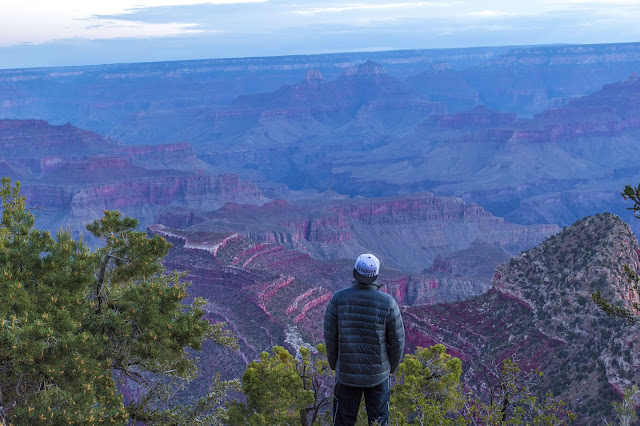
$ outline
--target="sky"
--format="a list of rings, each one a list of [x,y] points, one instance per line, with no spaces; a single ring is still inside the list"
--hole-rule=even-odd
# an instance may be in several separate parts
[[[512,45],[616,43],[640,41],[640,0],[465,0],[401,1],[262,0],[8,0],[0,2],[0,69],[14,68],[239,57],[272,56],[317,53]]]

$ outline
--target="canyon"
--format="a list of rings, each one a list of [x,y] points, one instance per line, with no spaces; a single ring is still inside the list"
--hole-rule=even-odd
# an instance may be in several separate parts
[[[416,273],[430,267],[436,256],[467,249],[475,242],[484,243],[510,256],[535,245],[560,229],[555,225],[515,225],[492,215],[476,204],[469,204],[457,197],[439,197],[429,193],[418,193],[405,196],[369,199],[365,198],[303,201],[289,203],[284,200],[277,200],[261,206],[230,204],[207,214],[190,213],[197,223],[184,229],[192,231],[237,232],[254,241],[279,244],[286,248],[310,254],[313,258],[321,260],[355,259],[360,253],[370,251],[378,254],[384,264],[406,272]],[[174,220],[161,223],[170,226]]]
[[[505,358],[514,358],[525,371],[544,370],[542,385],[567,401],[586,422],[612,417],[610,403],[637,380],[633,373],[639,365],[637,328],[605,316],[590,300],[591,291],[600,291],[621,306],[632,306],[635,297],[623,272],[624,264],[639,270],[637,234],[640,226],[619,194],[625,185],[640,182],[640,77],[640,43],[602,45],[517,47],[346,53],[286,57],[207,60],[0,71],[0,175],[18,181],[40,229],[68,228],[86,238],[85,225],[112,208],[139,220],[140,227],[173,243],[165,266],[189,273],[191,295],[207,298],[207,319],[226,322],[241,344],[237,352],[208,343],[200,355],[202,374],[189,387],[190,394],[201,394],[215,372],[236,378],[260,352],[280,343],[292,351],[321,342],[322,317],[331,294],[352,282],[353,259],[362,252],[376,253],[382,261],[381,284],[403,307],[409,350],[441,342],[463,362],[465,385],[481,393],[482,374]]]
[[[214,174],[233,174],[256,185],[269,199],[290,198],[290,191],[334,191],[347,196],[386,197],[428,191],[478,204],[493,214],[523,225],[542,223],[568,225],[583,217],[606,210],[630,219],[617,193],[623,185],[639,180],[635,142],[638,136],[637,103],[639,85],[635,74],[640,70],[640,43],[602,45],[459,49],[317,55],[293,57],[229,59],[46,69],[0,70],[0,117],[19,119],[41,118],[54,125],[69,124],[96,132],[127,149],[134,165],[157,168],[203,169]],[[180,159],[152,159],[147,152],[156,144],[175,147],[177,155],[187,143],[193,152]],[[6,169],[15,175],[27,165],[12,165]]]
[[[610,401],[616,400],[621,391],[638,382],[634,374],[640,362],[637,355],[640,333],[623,319],[609,318],[589,299],[592,291],[599,291],[616,305],[632,308],[639,300],[624,272],[625,265],[636,271],[640,270],[640,246],[630,227],[615,215],[605,213],[586,218],[549,237],[537,246],[511,257],[490,244],[476,242],[466,250],[437,257],[430,268],[415,274],[407,274],[391,267],[382,268],[379,280],[384,291],[392,295],[402,305],[409,354],[417,347],[444,343],[449,353],[462,359],[465,385],[481,394],[487,371],[507,357],[514,359],[525,372],[542,371],[540,387],[565,400],[585,424],[612,416]],[[189,271],[190,293],[207,299],[207,317],[213,321],[225,321],[238,338],[240,349],[236,352],[208,344],[201,355],[202,375],[190,386],[203,390],[207,377],[221,370],[226,377],[236,377],[246,366],[247,362],[275,344],[283,344],[294,353],[303,346],[311,347],[322,341],[322,320],[331,294],[351,282],[352,261],[348,260],[320,261],[302,252],[284,248],[281,244],[249,240],[240,233],[174,229],[161,225],[152,225],[148,232],[162,236],[174,244],[164,263],[168,268]],[[502,262],[494,271],[487,268],[487,260]],[[477,288],[487,280],[492,281],[489,287]]]
[[[189,144],[175,144],[128,147],[89,131],[79,129],[69,124],[56,126],[37,120],[0,120],[0,148],[2,152],[1,174],[21,182],[23,195],[27,197],[30,208],[38,209],[37,226],[50,229],[69,228],[76,234],[83,234],[85,225],[101,215],[105,209],[119,210],[140,220],[144,226],[154,223],[163,211],[187,207],[202,209],[214,209],[231,202],[254,203],[261,204],[266,200],[255,185],[232,174],[217,174],[199,160]]]

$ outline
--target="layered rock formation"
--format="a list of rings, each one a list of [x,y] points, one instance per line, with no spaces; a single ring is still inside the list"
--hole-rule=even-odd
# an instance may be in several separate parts
[[[417,92],[425,96],[430,100],[436,102],[441,102],[446,105],[449,112],[457,112],[472,109],[481,104],[480,98],[477,90],[470,86],[462,75],[460,71],[454,70],[450,64],[446,63],[441,63],[433,64],[432,69],[423,72],[408,78],[407,83],[413,87]]]
[[[540,225],[525,227],[506,222],[501,218],[493,216],[476,204],[468,204],[456,197],[437,197],[429,192],[410,196],[389,198],[316,201],[310,204],[291,204],[281,200],[259,207],[248,205],[228,205],[216,211],[200,215],[196,222],[189,230],[224,232],[238,232],[255,241],[279,244],[287,248],[308,253],[317,259],[332,260],[343,258],[353,259],[363,252],[375,252],[385,264],[407,272],[416,273],[428,267],[437,255],[442,255],[469,248],[474,241],[482,241],[492,244],[513,255],[536,244],[559,229],[554,225]],[[492,269],[498,262],[490,264]]]
[[[150,147],[124,147],[115,155],[127,158],[135,165],[148,168],[202,169],[237,174],[266,188],[284,184],[293,190],[332,190],[351,196],[394,196],[422,191],[455,196],[480,204],[492,213],[521,224],[545,222],[567,225],[585,215],[608,210],[629,219],[617,194],[624,185],[640,179],[636,165],[638,161],[637,78],[629,75],[640,68],[640,45],[631,43],[614,45],[558,46],[506,49],[389,52],[288,58],[264,58],[90,67],[70,70],[13,70],[0,72],[0,84],[11,96],[0,99],[0,115],[11,117],[44,117],[57,123],[69,121],[133,143],[189,143],[193,151],[185,145],[171,145],[156,152]],[[14,174],[28,175],[60,166],[60,158],[53,154],[8,162],[5,167]],[[79,91],[88,95],[79,104],[72,94]]]
[[[0,120],[0,175],[21,181],[23,194],[27,197],[29,205],[41,209],[37,217],[37,226],[47,228],[70,227],[73,231],[82,232],[86,223],[101,217],[105,209],[116,209],[141,221],[143,225],[154,223],[161,212],[171,210],[174,206],[203,210],[216,209],[230,202],[243,203],[263,203],[265,198],[254,184],[241,180],[237,175],[229,174],[211,175],[200,168],[208,166],[199,160],[189,144],[127,147],[89,131],[79,129],[71,125],[53,126],[40,120]]]
[[[193,283],[190,294],[207,298],[207,317],[213,321],[225,321],[233,331],[240,344],[240,350],[235,352],[208,345],[201,356],[203,373],[201,386],[205,388],[210,376],[219,371],[226,377],[238,377],[244,370],[249,362],[257,357],[261,351],[268,350],[275,344],[286,345],[287,333],[298,335],[304,342],[316,344],[321,341],[321,326],[325,308],[332,291],[347,285],[350,281],[351,267],[341,263],[320,262],[305,254],[288,250],[279,245],[251,242],[234,233],[187,232],[156,225],[149,228],[150,232],[160,234],[175,245],[165,259],[165,265],[169,268],[189,271],[189,278]]]
[[[637,72],[640,67],[640,46],[636,43],[624,44],[565,46],[541,46],[526,48],[514,48],[503,54],[490,59],[484,63],[473,66],[463,71],[464,80],[478,91],[482,103],[492,108],[511,111],[520,115],[531,115],[542,111],[558,103],[562,104],[574,97],[592,93],[605,84],[623,79],[632,72]]]
[[[551,390],[570,404],[584,422],[599,421],[611,415],[611,401],[617,398],[616,393],[637,381],[634,372],[640,364],[637,354],[640,347],[640,334],[624,320],[609,318],[591,301],[590,294],[597,290],[617,304],[629,307],[638,297],[631,292],[624,269],[624,264],[637,271],[640,267],[638,242],[628,226],[615,215],[603,214],[586,218],[565,229],[538,246],[519,255],[496,268],[490,292],[475,299],[453,304],[407,308],[404,312],[409,341],[412,346],[442,343],[463,360],[465,379],[470,386],[478,386],[484,366],[495,364],[507,357],[515,358],[524,370],[537,369],[544,371],[542,388]]]
[[[236,232],[214,232],[198,230],[180,230],[156,224],[148,227],[149,233],[158,234],[174,244],[165,260],[167,268],[187,271],[193,284],[190,290],[191,295],[207,298],[207,317],[213,321],[227,321],[240,343],[240,351],[236,353],[209,345],[201,357],[207,378],[217,370],[230,377],[238,376],[250,361],[275,344],[285,345],[293,351],[301,344],[316,344],[322,341],[322,323],[327,304],[333,292],[350,285],[352,281],[353,260],[319,261],[304,253],[287,249],[278,244],[253,241]],[[423,274],[408,275],[384,264],[379,279],[383,290],[394,296],[401,305],[452,301],[478,294],[478,282],[484,280],[485,289],[490,279],[480,271],[487,268],[487,256],[495,261],[498,250],[477,242],[469,251],[455,254],[440,262],[455,265],[446,272],[434,269]],[[484,251],[485,260],[476,258],[480,251]]]

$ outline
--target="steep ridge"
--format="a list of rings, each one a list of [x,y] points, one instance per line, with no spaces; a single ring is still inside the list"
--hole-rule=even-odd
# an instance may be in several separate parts
[[[87,155],[102,153],[108,149],[117,147],[116,143],[93,132],[77,128],[69,123],[59,126],[53,126],[42,120],[0,120],[0,148],[4,158],[23,158],[27,159],[74,154]]]
[[[611,415],[610,403],[623,387],[627,387],[637,379],[634,372],[640,364],[640,332],[625,321],[607,317],[590,299],[590,294],[596,290],[622,306],[629,306],[634,300],[623,269],[625,264],[635,270],[640,268],[638,241],[627,224],[614,215],[607,213],[582,219],[539,245],[517,256],[496,268],[490,292],[477,298],[459,303],[432,306],[410,307],[404,310],[408,338],[412,346],[442,343],[463,360],[466,382],[473,387],[477,387],[485,368],[507,357],[514,358],[525,370],[539,369],[544,372],[542,387],[567,400],[585,422],[590,419],[599,421]]]
[[[194,231],[237,232],[254,241],[279,244],[287,248],[309,253],[315,259],[330,260],[355,257],[364,252],[374,252],[388,265],[407,272],[417,273],[428,267],[438,254],[442,255],[469,248],[474,241],[484,241],[512,254],[533,246],[559,229],[554,225],[538,225],[525,227],[507,222],[486,212],[481,206],[466,203],[461,199],[453,197],[437,197],[430,193],[421,193],[408,196],[374,199],[316,200],[308,204],[291,204],[282,200],[259,206],[229,204],[218,210],[200,216],[189,229]]]

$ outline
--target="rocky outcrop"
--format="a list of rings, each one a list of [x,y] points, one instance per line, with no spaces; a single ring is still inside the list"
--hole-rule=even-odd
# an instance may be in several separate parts
[[[105,138],[93,132],[77,128],[69,123],[59,126],[54,126],[43,120],[5,120],[0,120],[0,151],[3,158],[15,158],[38,159],[46,157],[59,156],[66,157],[101,153],[108,149],[117,147],[114,141]]]
[[[633,308],[633,304],[640,301],[634,293],[624,269],[625,264],[633,270],[640,270],[640,262],[638,258],[640,247],[629,227],[616,216],[609,213],[586,218],[565,229],[557,235],[553,236],[540,245],[517,256],[496,268],[492,285],[494,289],[503,294],[526,303],[533,310],[537,326],[548,334],[556,334],[556,338],[566,340],[566,335],[553,330],[547,330],[549,323],[542,312],[554,312],[554,319],[567,326],[574,323],[576,316],[583,316],[586,308],[579,303],[571,303],[561,306],[564,301],[561,292],[572,292],[575,297],[589,298],[592,291],[601,291],[606,298],[622,301],[627,308]],[[546,285],[546,292],[535,291],[534,285]],[[559,282],[551,282],[559,278]]]
[[[586,218],[568,227],[536,247],[520,254],[496,268],[490,292],[477,298],[454,304],[407,308],[404,313],[408,336],[411,345],[443,343],[462,359],[467,383],[474,388],[481,380],[478,376],[484,365],[492,365],[507,356],[517,360],[524,370],[539,369],[544,372],[542,388],[550,390],[569,404],[585,422],[594,419],[601,421],[611,415],[610,402],[618,397],[614,390],[628,387],[638,379],[632,373],[640,364],[638,335],[624,320],[609,318],[591,301],[591,292],[598,291],[617,304],[628,307],[639,299],[631,291],[624,269],[625,264],[634,270],[640,269],[637,240],[627,225],[614,215],[604,214]],[[450,269],[444,261],[434,267]]]

